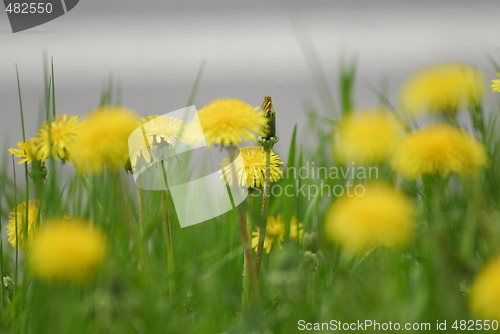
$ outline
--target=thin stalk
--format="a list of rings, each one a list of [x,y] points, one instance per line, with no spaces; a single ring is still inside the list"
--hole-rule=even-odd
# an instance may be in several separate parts
[[[242,243],[243,252],[244,254],[243,277],[242,308],[244,308],[248,305],[260,305],[260,291],[258,281],[258,277],[256,273],[253,258],[250,239],[250,233],[251,229],[250,222],[247,218],[246,204],[243,202],[238,207],[238,220]],[[227,178],[227,174],[223,174],[226,184],[237,181],[236,172],[232,163],[231,165],[231,179]],[[230,161],[234,161],[237,152],[237,148],[233,146],[227,148]],[[230,190],[228,185],[228,190],[230,195]]]
[[[162,196],[162,202],[164,213],[164,225],[163,223],[164,230],[164,234],[167,256],[167,264],[168,280],[169,296],[172,297],[175,289],[175,274],[174,257],[172,240],[171,231],[171,226],[169,217],[168,204],[167,200],[168,196],[168,184],[166,170],[163,160],[161,164],[163,176],[165,184],[165,190]]]
[[[195,81],[191,90],[186,106],[191,106],[194,102],[199,86],[201,82],[202,75],[205,67],[205,61],[202,61],[198,70]]]
[[[469,206],[466,212],[466,216],[464,220],[464,225],[462,231],[460,252],[463,259],[472,260],[474,253],[474,243],[476,238],[476,234],[478,221],[478,217],[480,210],[481,195],[479,182],[475,180],[471,180],[470,184],[472,189],[468,189],[470,190],[465,192],[470,195],[468,201]]]
[[[29,203],[29,182],[28,167],[27,162],[24,163],[25,175],[25,204],[25,223],[23,223],[23,228],[24,234],[27,240],[28,227]],[[18,68],[16,63],[16,73],[19,102],[23,141],[26,142],[25,122],[24,117],[22,98],[20,83],[19,73]],[[18,280],[18,255],[19,241],[17,227],[17,205],[16,208],[16,259],[15,288],[17,288]]]
[[[474,127],[478,136],[483,144],[486,148],[488,147],[487,138],[485,128],[486,130],[485,124],[482,106],[478,103],[474,103],[469,106],[469,114],[471,118],[472,124]]]
[[[259,276],[262,259],[263,250],[266,232],[267,223],[269,207],[270,189],[270,148],[265,148],[266,159],[266,165],[265,169],[263,193],[262,203],[261,218],[262,220],[260,228],[258,244],[257,252],[256,257],[256,273],[257,277]]]
[[[25,125],[24,118],[21,89],[20,85],[20,81],[18,68],[16,63],[16,71],[17,83],[18,95],[20,111],[21,123],[22,127],[22,131],[23,141],[26,141]]]
[[[51,82],[52,110],[52,119],[55,119],[56,115],[56,111],[55,86],[54,66],[54,61],[52,57],[51,60],[51,78],[52,78]]]
[[[146,259],[146,254],[148,254],[147,244],[147,240],[145,240],[144,228],[145,220],[145,192],[143,188],[139,187],[138,186],[139,206],[139,222],[138,220],[139,228],[139,239],[142,257]],[[141,124],[141,130],[143,137],[143,139],[148,151],[150,151],[150,147],[146,131],[143,124]],[[141,260],[141,268],[143,267],[145,262]],[[150,267],[148,262],[148,266],[147,268],[149,272]],[[167,184],[166,177],[165,178],[165,184]],[[131,169],[135,172],[134,168]],[[168,220],[168,213],[167,218]],[[163,163],[162,166],[163,168]]]
[[[14,185],[14,209],[15,231],[16,236],[15,255],[15,267],[14,278],[15,286],[17,286],[18,278],[18,274],[19,252],[19,241],[18,226],[17,205],[17,181],[15,165],[14,158],[15,157],[11,156],[12,158],[13,171]],[[2,285],[3,287],[3,282],[0,282]],[[3,280],[3,275],[2,278]],[[15,293],[15,288],[14,291]]]
[[[134,248],[137,252],[139,260],[139,265],[141,270],[145,271],[145,275],[150,275],[150,266],[147,259],[145,249],[144,243],[141,233],[138,236],[137,227],[134,223],[131,218],[133,213],[127,212],[124,217],[125,217],[129,231],[129,234],[132,236],[135,247]],[[124,208],[128,208],[130,207],[122,187],[121,186],[123,183],[121,179],[120,174],[116,173],[111,174],[112,182],[115,186],[115,190],[120,202],[120,206]]]
[[[308,269],[308,277],[307,292],[307,296],[309,304],[313,310],[316,304],[315,301],[315,273],[312,269]]]
[[[49,155],[48,159],[50,164],[50,172],[47,173],[47,190],[45,199],[51,200],[58,196],[60,192],[58,188],[59,187],[56,176],[57,174],[58,176],[56,158],[57,160],[57,153],[54,157],[53,146],[52,131],[52,123],[56,118],[56,99],[55,86],[54,65],[53,58],[51,58],[51,71],[49,88],[48,95],[48,100],[52,102],[47,106],[46,115],[48,128],[49,140]],[[46,209],[49,207],[45,207]],[[51,212],[52,214],[55,212]]]
[[[144,220],[144,214],[145,196],[144,189],[143,189],[140,187],[138,187],[139,205],[139,231],[141,238],[141,240],[144,236],[143,226]]]
[[[141,238],[143,237],[143,231],[144,215],[144,211],[145,195],[144,191],[145,190],[140,187],[138,187],[139,203],[139,208],[140,218],[139,222],[140,226],[139,227]],[[144,124],[141,124],[141,134],[142,132],[144,142],[148,151],[151,152],[150,150],[150,146],[146,131],[144,127]],[[162,164],[164,175],[165,186],[167,187],[167,182],[166,173],[163,164]]]
[[[256,305],[260,304],[260,292],[256,273],[253,261],[250,239],[249,237],[247,220],[245,212],[240,206],[238,209],[238,217],[244,255],[243,290],[244,297],[241,304],[243,304],[249,301],[251,305]]]

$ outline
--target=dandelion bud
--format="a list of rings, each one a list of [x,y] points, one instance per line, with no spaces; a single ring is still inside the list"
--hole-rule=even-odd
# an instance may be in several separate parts
[[[315,271],[317,269],[318,265],[318,255],[310,251],[305,251],[303,257],[304,263],[307,267],[308,266],[311,271]]]
[[[314,232],[306,232],[303,236],[303,246],[305,251],[307,252],[317,253],[319,249],[318,244],[318,238],[316,233]]]
[[[268,126],[265,132],[266,136],[263,138],[266,140],[273,140],[276,135],[275,116],[276,116],[272,103],[272,98],[269,96],[264,96],[264,101],[262,105],[262,109],[266,118],[267,118],[268,123],[267,124]]]
[[[6,289],[9,290],[13,289],[15,286],[15,284],[13,280],[10,276],[7,276],[3,277],[3,284]]]

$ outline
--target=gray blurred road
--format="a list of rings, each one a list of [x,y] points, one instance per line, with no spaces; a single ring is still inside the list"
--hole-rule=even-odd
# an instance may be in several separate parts
[[[328,77],[331,90],[336,92],[339,58],[357,56],[359,66],[356,93],[358,106],[371,106],[377,101],[369,86],[388,81],[391,98],[395,99],[397,86],[413,71],[422,66],[445,61],[460,61],[478,65],[490,79],[495,74],[486,57],[489,53],[500,62],[500,1],[444,1],[284,1],[187,1],[178,5],[164,1],[100,0],[82,0],[76,8],[59,19],[25,32],[11,34],[6,13],[0,13],[0,148],[12,146],[21,139],[17,99],[14,64],[19,66],[29,133],[34,134],[43,91],[42,72],[42,56],[45,51],[55,59],[58,113],[82,114],[97,104],[100,91],[106,78],[111,74],[121,85],[124,104],[144,115],[164,113],[184,106],[200,65],[205,60],[206,67],[195,105],[200,107],[217,97],[237,97],[256,105],[260,104],[264,95],[272,95],[279,118],[278,128],[282,138],[278,150],[284,151],[294,122],[305,123],[304,106],[309,103],[322,112],[319,95],[294,27],[294,17],[310,36]],[[8,157],[3,148],[0,156],[2,160]]]

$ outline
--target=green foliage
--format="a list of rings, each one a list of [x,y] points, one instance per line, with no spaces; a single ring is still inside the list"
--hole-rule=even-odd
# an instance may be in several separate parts
[[[23,201],[35,197],[41,201],[40,216],[44,219],[67,214],[92,221],[105,231],[109,241],[109,249],[104,266],[92,280],[81,284],[49,284],[34,278],[23,260],[23,250],[14,248],[0,240],[0,273],[3,280],[0,290],[0,333],[296,333],[300,319],[310,323],[334,320],[348,322],[369,319],[381,322],[419,323],[472,318],[468,308],[468,290],[472,278],[488,259],[499,252],[500,214],[498,203],[500,196],[500,144],[497,119],[477,111],[477,124],[485,125],[476,129],[489,154],[490,162],[478,178],[461,181],[454,177],[443,179],[432,177],[421,182],[398,179],[387,165],[379,166],[379,178],[403,189],[417,205],[416,229],[413,242],[400,251],[376,248],[361,256],[351,256],[323,237],[323,223],[327,210],[336,197],[328,193],[303,193],[298,190],[314,186],[319,189],[345,184],[347,177],[334,178],[286,173],[274,186],[289,190],[271,198],[270,215],[284,215],[284,247],[265,254],[260,279],[262,304],[241,309],[243,260],[237,208],[202,224],[180,229],[171,198],[167,198],[172,235],[175,272],[169,272],[163,225],[162,192],[152,191],[139,192],[125,172],[107,172],[92,177],[77,175],[70,167],[52,158],[48,161],[46,178],[37,173],[41,165],[14,166],[15,178],[10,177],[10,159],[2,160],[0,172],[0,223],[4,232],[10,209]],[[346,168],[332,157],[331,137],[338,119],[331,112],[328,119],[310,108],[310,121],[307,136],[316,136],[316,148],[303,146],[295,125],[290,138],[280,137],[290,142],[286,167],[296,169],[314,164],[315,168]],[[340,108],[344,114],[353,108],[354,63],[341,74]],[[46,116],[49,120],[56,115],[55,88],[52,69],[46,93]],[[306,247],[290,238],[292,216],[304,225],[304,232],[310,232]],[[260,221],[260,197],[251,195],[247,201],[249,221]],[[101,104],[114,99],[111,85],[102,96]],[[332,99],[323,87],[321,91],[326,105],[333,110]],[[24,139],[24,115],[20,82],[19,97]],[[175,284],[174,292],[168,290],[172,280]],[[198,76],[190,101],[199,83]],[[325,81],[319,77],[318,84],[323,85]],[[23,167],[24,178],[18,177]]]

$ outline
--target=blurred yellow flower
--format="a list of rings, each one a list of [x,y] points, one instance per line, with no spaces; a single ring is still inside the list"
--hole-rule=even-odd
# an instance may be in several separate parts
[[[425,112],[437,113],[438,112],[454,112],[461,106],[465,105],[470,102],[479,102],[483,94],[485,85],[485,81],[479,70],[474,67],[468,65],[456,63],[448,63],[425,68],[417,72],[411,77],[407,81],[402,88],[400,96],[402,109],[407,112],[417,114]]]
[[[494,92],[500,92],[500,79],[494,79],[492,81],[491,87]],[[497,76],[500,78],[500,73],[497,73]]]
[[[51,123],[50,130],[47,121],[40,128],[37,133],[38,138],[37,143],[37,155],[39,160],[43,161],[47,159],[51,151],[54,158],[58,157],[63,160],[67,160],[68,148],[78,132],[79,125],[80,125],[78,117],[64,114],[56,117]]]
[[[234,145],[238,145],[245,141],[255,141],[257,135],[262,133],[262,131],[267,125],[267,120],[258,107],[253,107],[246,103],[240,100],[232,98],[225,98],[212,101],[204,107],[198,113],[198,117],[202,132],[201,134],[197,120],[192,121],[186,128],[185,138],[190,142],[195,143],[202,142],[204,138],[207,145],[221,145],[225,146]]]
[[[83,121],[79,130],[70,147],[70,160],[75,166],[80,173],[101,173],[105,168],[116,169],[123,167],[129,156],[128,151],[128,137],[140,124],[134,112],[130,110],[117,106],[104,106],[91,111]]]
[[[482,319],[489,320],[496,320],[500,322],[500,256],[487,263],[485,267],[478,273],[473,282],[470,291],[470,308],[474,315]]]
[[[233,178],[232,176],[233,172],[231,166],[234,165],[234,173],[235,171],[240,186],[249,188],[252,187],[262,187],[264,183],[266,164],[266,154],[264,148],[260,146],[252,146],[250,147],[243,147],[239,150],[241,158],[236,158],[232,164],[229,156],[223,159],[221,171],[218,172],[222,174],[221,179],[231,183]],[[282,177],[283,172],[279,165],[283,164],[278,155],[271,151],[270,154],[270,182],[276,182]]]
[[[18,164],[28,163],[32,163],[33,161],[38,159],[37,148],[37,138],[31,138],[24,142],[17,143],[18,149],[12,148],[6,150],[11,154],[22,159],[18,161]],[[44,160],[41,160],[42,164],[43,164]]]
[[[461,130],[444,123],[436,123],[428,126],[412,133],[401,143],[393,159],[393,166],[395,170],[404,176],[410,178],[416,178],[424,174],[436,174],[442,176],[452,173],[456,173],[461,175],[474,174],[482,166],[486,165],[488,160],[483,146],[467,133]]]
[[[274,217],[272,216],[268,217],[266,228],[266,233],[264,241],[264,248],[266,251],[266,253],[270,253],[271,249],[274,247],[278,249],[282,249],[285,231],[285,228],[282,215],[278,215]],[[290,238],[299,242],[301,242],[303,234],[303,223],[298,223],[296,218],[292,216],[290,223]],[[252,247],[257,251],[260,231],[258,227],[256,230],[252,232]]]
[[[60,281],[80,282],[93,276],[102,263],[106,252],[106,239],[104,235],[100,230],[86,222],[72,219],[60,219],[45,222],[43,226],[40,227],[28,246],[27,260],[34,276],[47,281]]]
[[[347,252],[357,254],[365,252],[377,246],[383,246],[391,248],[403,246],[408,242],[412,234],[414,226],[415,209],[413,203],[401,192],[384,184],[370,184],[366,186],[364,194],[359,196],[346,196],[338,198],[329,209],[325,223],[325,234],[330,240],[338,242]]]
[[[334,134],[334,150],[340,160],[344,162],[352,161],[356,163],[366,164],[382,162],[390,158],[404,134],[402,126],[388,110],[377,109],[371,110],[364,110],[357,112],[352,112],[347,116],[341,120],[337,130]]]
[[[28,239],[32,237],[35,230],[38,216],[39,206],[39,200],[30,200],[28,203],[28,215],[26,218],[26,202],[19,204],[15,209],[10,212],[9,218],[9,222],[7,225],[7,232],[8,242],[14,247],[16,247],[16,219],[17,221],[17,225],[18,247],[20,248],[24,247],[25,239],[25,233],[24,235],[26,224],[27,224]]]

